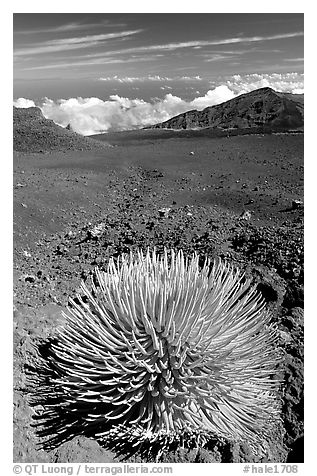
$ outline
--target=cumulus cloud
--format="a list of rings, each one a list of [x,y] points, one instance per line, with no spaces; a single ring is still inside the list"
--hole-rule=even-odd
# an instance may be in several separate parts
[[[35,107],[35,104],[33,100],[31,100],[23,98],[18,98],[17,100],[13,102],[13,105],[18,108],[26,108]]]
[[[298,94],[304,93],[304,74],[298,73],[272,73],[270,74],[262,74],[234,75],[227,80],[226,83],[229,88],[236,93],[241,94],[246,93],[259,88],[266,87],[270,87],[277,91]]]
[[[237,95],[226,85],[221,85],[212,90],[210,90],[202,97],[195,98],[191,103],[196,109],[202,109],[208,106],[218,104],[225,101],[229,100],[235,97]]]
[[[198,96],[191,101],[186,101],[181,98],[170,93],[166,94],[163,99],[157,98],[149,102],[138,98],[132,99],[115,94],[110,96],[108,100],[102,100],[96,97],[84,98],[80,97],[74,98],[54,100],[47,98],[36,104],[31,100],[19,97],[13,104],[18,107],[30,107],[35,105],[40,107],[44,116],[64,127],[70,124],[74,131],[84,135],[90,135],[102,132],[119,131],[140,128],[163,121],[186,111],[194,109],[202,110],[206,107],[215,105],[231,99],[240,94],[248,92],[258,88],[268,86],[278,91],[297,93],[303,92],[303,75],[296,73],[289,73],[285,74],[265,74],[235,75],[226,79],[224,83],[209,90],[202,96]]]

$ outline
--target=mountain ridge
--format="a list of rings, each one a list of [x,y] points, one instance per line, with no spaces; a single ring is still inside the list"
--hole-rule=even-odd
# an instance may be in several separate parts
[[[200,111],[193,109],[173,117],[163,122],[149,126],[143,129],[197,129],[204,128],[237,129],[247,129],[256,128],[261,130],[263,128],[274,131],[287,130],[291,129],[302,130],[304,125],[304,95],[278,92],[269,87],[265,87],[241,95],[217,105],[207,107]]]

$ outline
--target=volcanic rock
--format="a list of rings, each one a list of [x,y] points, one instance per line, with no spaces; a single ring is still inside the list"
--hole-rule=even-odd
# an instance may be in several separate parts
[[[293,200],[292,203],[292,209],[296,210],[295,209],[303,208],[303,202],[300,200]]]
[[[252,215],[250,211],[247,210],[243,212],[240,216],[241,219],[243,220],[247,220],[247,221],[251,220],[251,217]]]
[[[169,215],[171,208],[167,207],[165,208],[163,208],[158,210],[160,218],[161,217],[167,217]]]

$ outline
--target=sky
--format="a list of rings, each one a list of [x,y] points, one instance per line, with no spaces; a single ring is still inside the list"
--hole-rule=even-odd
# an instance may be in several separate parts
[[[14,13],[14,104],[18,107],[40,106],[45,116],[64,126],[70,123],[75,131],[86,135],[94,133],[137,128],[158,122],[190,109],[201,109],[230,99],[238,95],[260,87],[269,86],[279,91],[303,93],[303,81],[304,15],[299,13],[61,13]]]

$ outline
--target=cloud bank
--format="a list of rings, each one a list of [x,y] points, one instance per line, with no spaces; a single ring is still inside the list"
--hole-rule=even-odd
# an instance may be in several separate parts
[[[19,98],[13,103],[17,107],[23,108],[38,106],[45,117],[64,127],[70,124],[74,131],[84,135],[90,135],[102,132],[121,131],[140,128],[166,120],[176,115],[192,109],[202,110],[206,107],[215,105],[231,99],[239,95],[259,88],[268,86],[278,91],[296,93],[303,93],[303,75],[296,73],[289,73],[285,74],[267,74],[235,75],[225,80],[223,84],[208,90],[204,96],[199,96],[190,101],[186,101],[170,93],[166,94],[163,99],[158,98],[149,102],[137,98],[131,99],[117,95],[111,95],[108,100],[102,100],[96,97],[82,98],[82,97],[54,100],[46,98],[36,105],[32,99]]]
[[[17,107],[30,107],[35,105],[39,107],[45,117],[64,127],[70,124],[74,131],[84,135],[90,135],[102,132],[121,131],[139,128],[167,120],[171,117],[191,109],[203,109],[235,97],[235,95],[225,84],[207,92],[204,96],[198,97],[188,103],[179,97],[169,93],[162,99],[157,99],[152,102],[147,102],[142,99],[131,99],[117,95],[111,95],[108,100],[104,101],[96,97],[84,98],[79,97],[54,101],[46,97],[39,105],[25,98],[18,98],[13,104]]]

